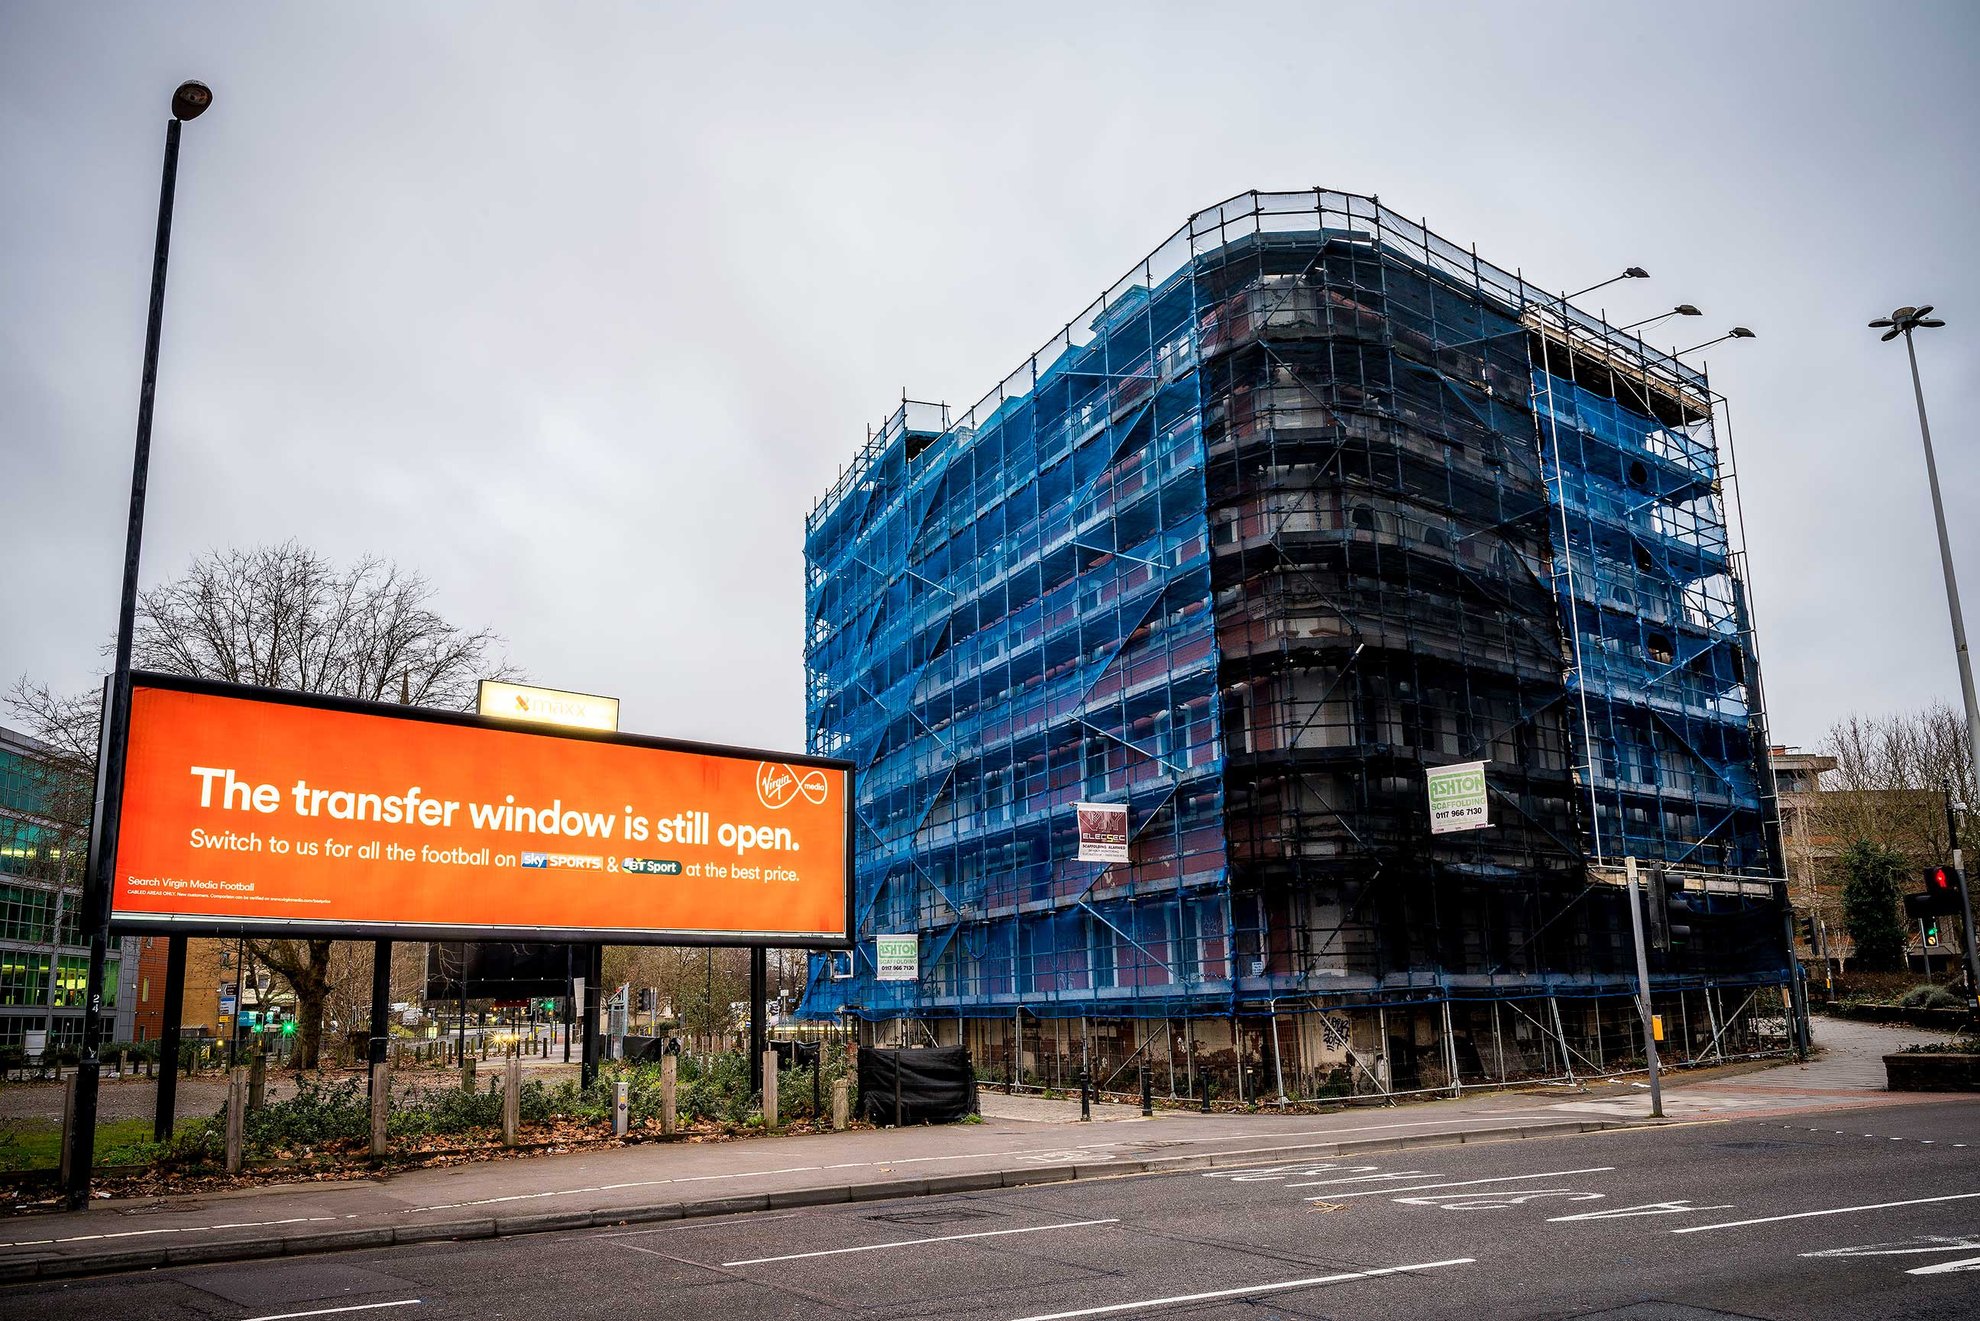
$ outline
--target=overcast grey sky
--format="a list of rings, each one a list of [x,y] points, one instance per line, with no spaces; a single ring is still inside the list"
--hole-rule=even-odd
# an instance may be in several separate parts
[[[1775,737],[1810,744],[1840,715],[1959,699],[1903,352],[1863,326],[1901,302],[1934,301],[1950,324],[1920,341],[1958,555],[1980,618],[1980,344],[1979,5],[1949,4],[742,6],[0,3],[0,677],[91,684],[114,617],[163,123],[177,81],[204,78],[217,103],[185,131],[145,550],[146,582],[176,574],[201,549],[295,538],[341,560],[375,552],[427,573],[452,618],[496,627],[535,681],[623,697],[626,729],[764,745],[802,744],[802,530],[809,506],[901,393],[969,404],[1195,210],[1245,189],[1314,186],[1370,193],[1499,264],[1570,289],[1639,263],[1655,276],[1602,292],[1619,322],[1689,300],[1709,314],[1686,345],[1739,322],[1760,335],[1709,353],[1713,381],[1730,399]]]

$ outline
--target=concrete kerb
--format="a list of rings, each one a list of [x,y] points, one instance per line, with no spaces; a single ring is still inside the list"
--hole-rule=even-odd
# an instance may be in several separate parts
[[[492,1238],[820,1206],[1249,1165],[1359,1153],[1504,1141],[1660,1126],[1655,1120],[1567,1120],[1557,1123],[1513,1125],[1392,1138],[1292,1143],[1271,1149],[1158,1157],[1101,1164],[1044,1166],[788,1190],[685,1202],[667,1202],[585,1211],[551,1212],[380,1227],[307,1230],[274,1238],[176,1245],[168,1248],[0,1258],[0,1283],[86,1276],[176,1266],[444,1241]]]

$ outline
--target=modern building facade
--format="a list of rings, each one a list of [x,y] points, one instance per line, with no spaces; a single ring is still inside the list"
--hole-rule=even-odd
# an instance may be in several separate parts
[[[85,849],[75,830],[61,825],[55,800],[64,793],[59,766],[48,747],[22,733],[0,727],[0,1047],[24,1047],[36,1040],[62,1048],[80,1045],[89,953],[80,931],[80,891]],[[131,981],[136,965],[132,942],[125,940],[112,948],[106,972],[106,1011],[115,1015],[108,1026],[115,1041],[133,1039]]]
[[[1176,1091],[1213,1075],[1226,1097],[1404,1089],[1598,1068],[1640,1049],[1623,859],[1656,869],[1659,1007],[1681,1054],[1761,1046],[1782,1021],[1787,915],[1754,640],[1729,518],[1721,403],[1702,374],[1364,197],[1316,191],[1244,195],[1200,213],[966,414],[907,401],[870,439],[807,521],[808,715],[811,749],[857,763],[857,950],[814,963],[804,1009],[971,1045],[985,1074],[1053,1083],[1084,1061],[1102,1081],[1145,1062]],[[1489,826],[1432,833],[1425,771],[1482,761]],[[1079,862],[1075,802],[1128,807],[1130,862]],[[878,980],[872,935],[917,935],[916,979]]]

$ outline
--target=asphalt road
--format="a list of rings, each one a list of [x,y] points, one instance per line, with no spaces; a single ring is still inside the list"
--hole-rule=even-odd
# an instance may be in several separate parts
[[[1823,1113],[1148,1176],[665,1224],[171,1270],[0,1290],[0,1316],[29,1318],[345,1317],[695,1318],[942,1317],[1068,1321],[1080,1317],[1298,1318],[1597,1317],[1617,1321],[1759,1318],[1973,1317],[1980,1314],[1980,1102],[1950,1101],[1864,1111]]]

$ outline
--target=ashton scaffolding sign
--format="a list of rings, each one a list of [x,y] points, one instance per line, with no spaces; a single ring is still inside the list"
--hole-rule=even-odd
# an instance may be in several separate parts
[[[520,931],[537,941],[844,946],[850,935],[850,769],[845,762],[622,735],[521,726],[472,716],[139,673],[133,676],[123,799],[114,842],[113,919],[123,931],[260,932],[391,939],[514,939]]]

